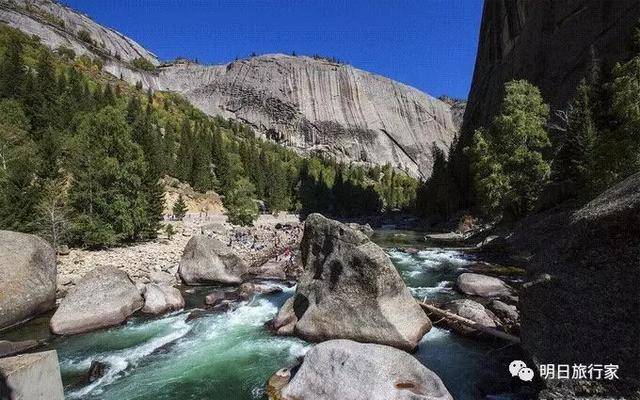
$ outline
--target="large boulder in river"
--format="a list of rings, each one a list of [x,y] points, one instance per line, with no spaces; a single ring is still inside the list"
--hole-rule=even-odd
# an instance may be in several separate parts
[[[506,297],[511,295],[511,290],[509,286],[504,283],[501,279],[484,275],[473,273],[463,273],[457,278],[456,285],[460,291],[468,295],[484,297]]]
[[[178,289],[167,285],[157,284],[152,283],[146,285],[143,293],[145,301],[142,310],[143,312],[153,314],[162,314],[171,311],[178,310],[184,308],[185,304],[184,298]]]
[[[295,296],[288,300],[272,323],[272,327],[280,334],[293,334],[310,341],[322,341],[332,339],[350,339],[358,341],[385,344],[408,350],[415,348],[422,337],[431,327],[430,321],[413,297],[384,251],[370,240],[366,235],[339,222],[328,219],[319,214],[312,214],[307,218],[301,248],[304,271],[299,281]]]
[[[248,269],[246,264],[229,246],[217,239],[199,235],[191,238],[185,248],[179,266],[179,274],[184,283],[191,285],[195,285],[211,283],[238,284],[242,283],[242,275],[246,273]]]
[[[335,400],[445,400],[453,399],[439,377],[406,352],[391,347],[374,344],[364,344],[346,340],[332,340],[314,346],[305,356],[302,365],[287,385],[281,389],[281,400],[310,399]]]
[[[55,307],[56,277],[57,269],[54,249],[37,236],[9,231],[0,231],[0,329],[16,324]]]
[[[114,267],[103,267],[94,269],[85,275],[74,288],[72,288],[63,300],[50,321],[50,327],[53,333],[62,335],[67,334],[75,334],[111,326],[120,324],[136,311],[143,307],[144,302],[137,288],[126,273]]]

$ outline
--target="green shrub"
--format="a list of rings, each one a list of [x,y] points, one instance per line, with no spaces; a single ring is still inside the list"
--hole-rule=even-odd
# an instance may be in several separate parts
[[[156,66],[148,60],[146,58],[140,57],[131,61],[131,65],[135,68],[141,70],[150,72],[154,72],[156,70]]]

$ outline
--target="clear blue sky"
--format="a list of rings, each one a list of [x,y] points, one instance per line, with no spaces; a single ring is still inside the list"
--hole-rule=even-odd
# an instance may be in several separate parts
[[[171,60],[178,56],[197,58],[200,62],[212,64],[226,63],[237,57],[245,57],[254,52],[259,54],[272,53],[322,54],[335,57],[359,68],[380,74],[413,86],[435,96],[446,94],[456,97],[467,98],[475,60],[483,0],[167,0],[63,0],[67,5],[89,15],[98,22],[113,28],[132,38],[164,60]]]

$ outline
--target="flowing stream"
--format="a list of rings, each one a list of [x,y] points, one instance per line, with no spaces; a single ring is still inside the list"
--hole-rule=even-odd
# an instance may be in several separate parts
[[[202,287],[183,291],[187,305],[186,310],[154,318],[138,314],[122,326],[86,334],[60,338],[49,337],[49,347],[58,351],[67,399],[135,400],[192,399],[245,400],[266,398],[264,391],[265,382],[274,371],[294,363],[311,345],[299,339],[271,336],[263,327],[264,323],[274,317],[280,306],[296,289],[283,286],[284,292],[274,295],[258,296],[224,313],[204,313],[199,317],[188,320],[189,313],[202,305],[204,296],[213,288]],[[452,287],[455,277],[476,261],[463,252],[432,248],[409,254],[394,249],[395,247],[419,242],[417,235],[410,232],[387,231],[376,234],[375,240],[384,247],[412,292],[417,298],[448,299],[458,297]],[[483,365],[486,354],[494,348],[491,344],[462,338],[435,326],[423,339],[415,357],[441,377],[454,397],[463,400],[474,398],[474,385],[487,373]],[[15,331],[0,336],[11,340],[46,337],[46,318],[40,318]],[[109,365],[107,374],[92,383],[86,383],[87,371],[93,360]]]

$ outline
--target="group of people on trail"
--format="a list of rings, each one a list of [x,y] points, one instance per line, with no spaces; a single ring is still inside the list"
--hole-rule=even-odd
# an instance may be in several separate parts
[[[275,261],[280,261],[280,259],[286,261],[289,265],[293,265],[294,253],[288,245],[285,245],[283,248],[281,247],[280,238],[278,234],[278,231],[274,231],[274,247]]]

